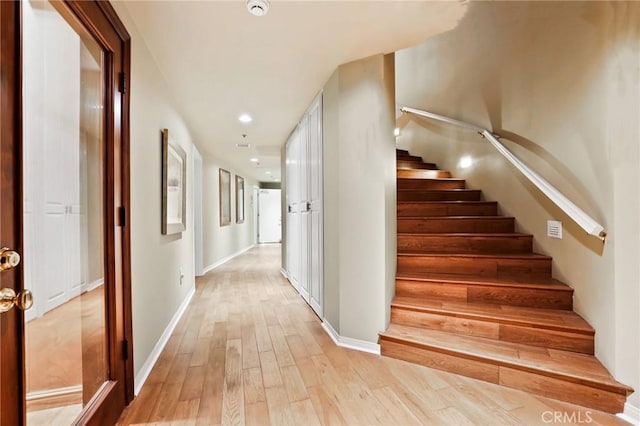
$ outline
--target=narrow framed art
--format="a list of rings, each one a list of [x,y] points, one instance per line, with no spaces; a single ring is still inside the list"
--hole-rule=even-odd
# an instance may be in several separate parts
[[[235,176],[236,194],[236,223],[240,224],[245,222],[244,221],[244,178],[241,177],[237,175]]]
[[[162,221],[162,234],[167,235],[183,232],[186,228],[186,155],[184,151],[181,147],[169,140],[169,133],[168,129],[163,129],[161,133],[162,135]]]
[[[231,224],[231,175],[229,171],[223,169],[219,169],[219,197],[220,219],[220,226],[226,226]]]

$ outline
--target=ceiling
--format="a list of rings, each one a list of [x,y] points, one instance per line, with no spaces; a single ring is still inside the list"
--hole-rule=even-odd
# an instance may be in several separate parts
[[[129,1],[124,3],[168,84],[179,110],[190,129],[194,141],[203,155],[221,159],[239,171],[259,181],[280,180],[280,156],[281,148],[306,109],[336,68],[341,64],[379,53],[388,53],[422,42],[431,36],[454,28],[465,12],[465,3],[458,1],[272,1],[269,13],[261,18],[249,14],[243,0],[228,1]],[[251,123],[243,124],[238,121],[240,113],[248,113],[254,118]],[[251,148],[237,148],[236,143],[250,143]],[[259,165],[250,162],[250,158],[259,158]]]

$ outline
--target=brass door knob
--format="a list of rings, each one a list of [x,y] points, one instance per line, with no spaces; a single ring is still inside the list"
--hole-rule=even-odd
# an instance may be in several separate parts
[[[0,272],[14,268],[19,264],[21,259],[19,253],[6,247],[2,247],[4,248],[0,248]]]
[[[32,307],[33,303],[33,298],[32,293],[28,290],[24,290],[20,291],[17,295],[13,289],[9,288],[0,289],[0,313],[7,312],[15,306],[22,310],[27,310]]]

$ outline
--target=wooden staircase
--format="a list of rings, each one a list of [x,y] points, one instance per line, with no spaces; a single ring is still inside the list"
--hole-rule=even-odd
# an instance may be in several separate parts
[[[465,180],[451,178],[451,174],[405,151],[397,150],[397,219],[398,223],[396,295],[391,306],[391,325],[380,336],[381,351],[384,355],[613,413],[622,412],[626,398],[633,390],[615,380],[594,356],[594,329],[573,310],[573,290],[565,284],[553,279],[551,273],[552,258],[532,252],[532,236],[515,232],[514,217],[499,216],[497,202],[483,201],[481,191],[465,189]]]

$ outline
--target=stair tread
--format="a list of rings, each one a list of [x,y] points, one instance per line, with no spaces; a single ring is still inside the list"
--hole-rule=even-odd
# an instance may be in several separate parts
[[[436,221],[458,219],[467,219],[484,220],[507,219],[512,220],[515,218],[510,216],[494,215],[464,215],[460,216],[406,216],[398,217],[397,220],[425,220]]]
[[[522,307],[518,306],[463,302],[459,301],[440,300],[433,298],[428,299],[402,296],[396,296],[391,303],[393,307],[471,319],[482,320],[507,324],[529,326],[560,331],[568,331],[593,336],[596,332],[584,319],[574,312],[565,310]]]
[[[553,259],[549,256],[537,253],[490,253],[486,254],[478,253],[398,253],[397,257],[423,257],[427,256],[434,257],[459,257],[480,258],[484,259],[495,258],[513,259],[546,260]]]
[[[397,274],[396,279],[413,281],[456,283],[467,285],[485,285],[511,287],[522,287],[546,289],[555,289],[562,291],[573,292],[573,289],[564,283],[550,277],[524,277],[520,276],[516,277],[501,276],[497,277],[470,277],[451,274],[433,273],[428,273],[401,273]]]
[[[515,369],[527,371],[572,382],[584,384],[623,395],[627,395],[634,390],[629,387],[617,382],[594,356],[556,349],[550,349],[522,344],[488,339],[479,337],[455,334],[440,331],[395,324],[390,324],[387,330],[379,335],[383,339],[425,347],[435,351]]]
[[[439,178],[431,177],[397,177],[398,182],[399,181],[445,181],[449,182],[453,181],[458,182],[465,182],[465,179],[456,178],[450,177],[443,177]],[[446,172],[448,172],[445,170],[440,170]]]
[[[495,201],[481,201],[471,200],[467,201],[463,200],[453,200],[449,201],[445,200],[443,201],[398,201],[397,204],[408,204],[431,205],[438,205],[442,204],[449,205],[462,205],[469,204],[490,205],[494,205],[498,203]]]
[[[480,232],[482,233],[456,233],[452,232],[448,233],[432,233],[424,232],[426,233],[408,232],[398,232],[397,235],[400,236],[414,236],[418,238],[423,237],[448,237],[485,238],[499,238],[512,237],[516,238],[529,237],[533,236],[530,234],[519,233],[515,232],[511,233],[498,233],[494,232],[488,233]]]

